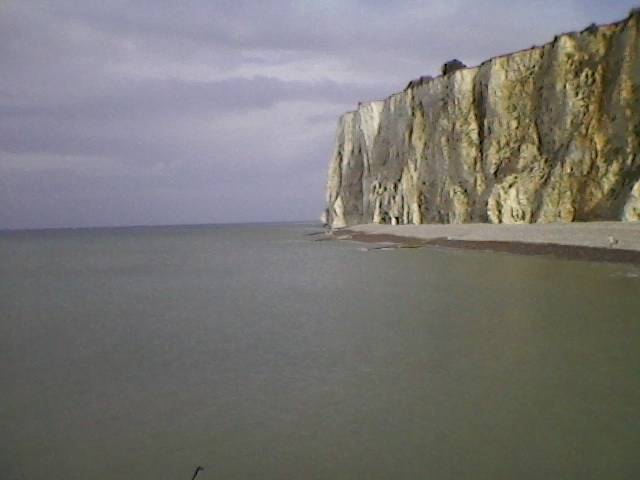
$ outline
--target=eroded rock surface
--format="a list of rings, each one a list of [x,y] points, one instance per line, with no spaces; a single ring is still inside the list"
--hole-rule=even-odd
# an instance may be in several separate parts
[[[426,77],[410,82],[406,89],[382,101],[361,104],[357,110],[341,116],[329,173],[326,220],[333,227],[362,223],[466,223],[470,222],[521,223],[590,220],[640,220],[640,12],[634,10],[625,21],[558,36],[549,44],[489,60],[475,68],[456,68],[435,79]]]

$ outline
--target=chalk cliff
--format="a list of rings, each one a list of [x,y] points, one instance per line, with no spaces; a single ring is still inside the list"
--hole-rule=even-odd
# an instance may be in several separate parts
[[[640,11],[635,10],[621,22],[557,36],[550,44],[490,59],[475,68],[466,68],[458,61],[447,64],[438,78],[422,77],[385,100],[360,104],[358,109],[340,117],[328,180],[326,222],[335,228],[358,223],[463,223],[472,222],[517,223],[596,220],[640,220]]]

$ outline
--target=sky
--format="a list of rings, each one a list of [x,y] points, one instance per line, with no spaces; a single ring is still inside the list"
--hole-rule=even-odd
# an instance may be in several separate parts
[[[438,75],[441,64],[455,57],[472,66],[493,56],[545,43],[557,34],[624,18],[638,0],[436,0],[432,1],[350,0],[0,0],[0,229],[317,220],[324,207],[326,177],[338,116],[361,102],[384,98],[421,75]]]

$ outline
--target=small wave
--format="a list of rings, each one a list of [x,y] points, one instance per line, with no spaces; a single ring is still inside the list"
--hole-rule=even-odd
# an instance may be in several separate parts
[[[611,274],[610,276],[613,277],[631,278],[636,279],[640,279],[640,271],[628,271],[626,272],[616,272]]]

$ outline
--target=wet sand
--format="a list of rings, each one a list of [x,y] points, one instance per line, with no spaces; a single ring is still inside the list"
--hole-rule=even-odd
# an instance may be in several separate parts
[[[633,223],[613,222],[586,222],[584,223],[514,225],[469,224],[459,225],[358,225],[334,231],[332,235],[336,238],[376,244],[380,246],[410,247],[431,246],[500,252],[529,255],[548,255],[564,259],[607,262],[640,264],[640,222]]]

